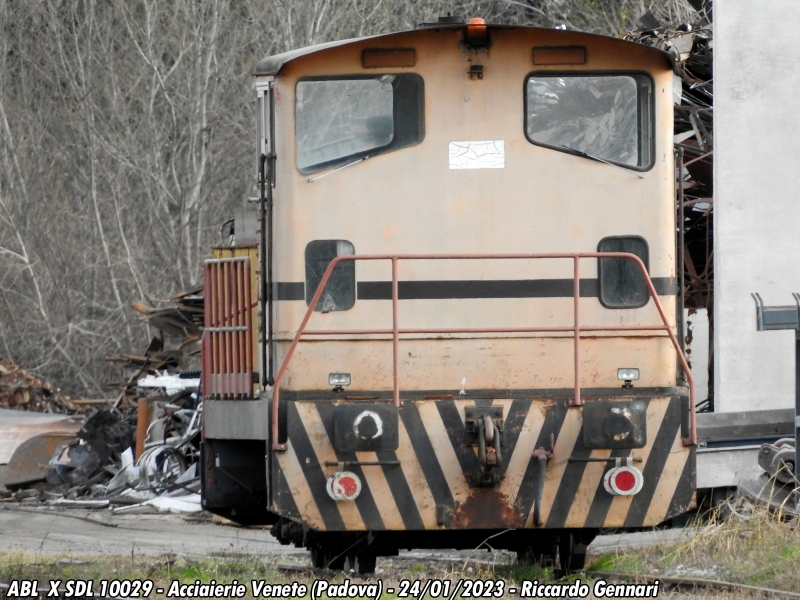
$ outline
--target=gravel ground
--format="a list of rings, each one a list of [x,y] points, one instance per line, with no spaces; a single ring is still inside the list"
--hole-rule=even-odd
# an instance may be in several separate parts
[[[107,510],[68,509],[10,504],[0,505],[0,551],[13,551],[46,555],[105,556],[156,556],[167,553],[196,557],[224,553],[260,555],[299,565],[309,564],[306,550],[278,544],[266,528],[245,528],[220,524],[205,516],[189,517],[168,514],[116,515]],[[590,554],[597,555],[620,549],[644,547],[659,541],[672,540],[686,534],[686,529],[669,530],[601,536],[590,546]],[[401,553],[400,559],[416,561],[473,561],[499,563],[513,563],[514,555],[508,552],[462,551],[409,551]]]
[[[12,503],[0,504],[0,552],[19,556],[15,559],[35,565],[54,558],[58,564],[86,564],[94,557],[116,560],[135,557],[148,561],[156,556],[162,562],[164,555],[172,555],[169,561],[206,560],[224,556],[226,560],[259,556],[263,562],[277,565],[287,581],[310,582],[321,575],[311,571],[308,553],[304,550],[278,544],[265,528],[244,528],[218,522],[206,515],[184,516],[166,514],[116,515],[107,510],[69,509]],[[493,577],[487,567],[515,564],[515,554],[502,551],[437,551],[415,550],[401,552],[398,557],[379,558],[375,576],[387,585],[396,584],[402,579]],[[590,561],[617,550],[643,548],[661,542],[674,541],[694,533],[690,528],[599,536],[589,548]],[[659,597],[737,600],[756,597],[751,593],[717,591],[677,591],[660,590]],[[591,584],[591,576],[581,576],[583,581]],[[516,598],[520,596],[506,593],[503,598]]]
[[[91,556],[95,555],[122,556],[140,555],[153,556],[170,553],[182,556],[200,557],[218,553],[232,553],[264,555],[302,556],[306,552],[292,547],[281,546],[266,529],[255,529],[221,525],[210,520],[166,514],[114,515],[107,510],[53,509],[6,505],[0,508],[0,551],[15,551],[33,554]]]

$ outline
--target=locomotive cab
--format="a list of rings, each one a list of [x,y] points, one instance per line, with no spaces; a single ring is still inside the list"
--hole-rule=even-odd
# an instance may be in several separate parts
[[[266,58],[255,68],[260,196],[257,213],[243,213],[236,231],[257,230],[253,237],[216,250],[206,265],[206,328],[203,340],[203,501],[206,508],[242,522],[271,523],[279,541],[309,548],[316,566],[341,567],[346,560],[363,572],[374,570],[375,558],[406,548],[475,548],[487,544],[569,569],[582,567],[586,546],[600,528],[652,526],[685,512],[693,504],[696,441],[691,373],[678,343],[671,58],[655,49],[597,35],[515,26],[487,25],[476,19],[467,24],[434,24],[416,30],[324,44]]]

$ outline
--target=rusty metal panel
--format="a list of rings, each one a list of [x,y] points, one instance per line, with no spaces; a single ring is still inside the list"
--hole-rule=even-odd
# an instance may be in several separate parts
[[[50,460],[58,447],[76,438],[76,433],[52,431],[30,437],[16,449],[8,465],[5,475],[4,485],[10,489],[36,481],[44,479],[48,471]]]
[[[231,393],[236,394],[247,394],[252,385],[252,376],[245,372],[234,372],[230,373],[212,373],[210,376],[210,386],[211,390],[226,390]]]
[[[205,262],[205,326],[202,349],[203,368],[202,373],[203,397],[232,398],[249,398],[253,395],[254,351],[253,345],[254,333],[252,313],[256,303],[252,298],[252,273],[249,256],[211,259]]]
[[[272,511],[322,531],[342,531],[500,529],[548,529],[652,526],[685,511],[691,503],[695,480],[695,448],[682,445],[680,398],[656,397],[647,399],[630,398],[645,404],[646,445],[633,449],[589,448],[584,442],[584,430],[590,417],[584,412],[597,398],[582,406],[570,406],[567,400],[533,398],[493,399],[481,406],[471,399],[405,401],[398,411],[398,447],[395,451],[367,452],[345,451],[336,447],[332,422],[336,411],[346,406],[359,407],[362,402],[298,400],[287,404],[288,434],[287,451],[274,454]],[[493,486],[484,483],[475,439],[466,416],[490,416],[502,427],[500,476]],[[603,488],[602,477],[618,460],[628,460],[643,472],[644,486],[635,496],[613,496]],[[362,480],[362,493],[352,502],[335,502],[325,491],[326,480],[340,469],[341,462]],[[540,457],[547,458],[541,492],[537,492],[540,475],[537,465]],[[537,526],[534,517],[537,504],[542,524]]]
[[[0,464],[8,464],[16,449],[27,440],[38,435],[53,432],[74,435],[81,429],[84,421],[82,417],[71,417],[59,415],[36,413],[6,409],[0,409]]]

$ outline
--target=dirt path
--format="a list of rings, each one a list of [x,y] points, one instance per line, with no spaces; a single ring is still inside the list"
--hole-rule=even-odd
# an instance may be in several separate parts
[[[198,557],[216,554],[245,554],[274,558],[283,562],[308,564],[308,555],[305,550],[279,544],[266,529],[243,528],[215,523],[208,520],[167,514],[139,515],[115,515],[106,510],[58,509],[6,505],[0,507],[0,550],[49,555],[105,556],[155,556],[167,553]],[[645,546],[684,535],[686,530],[675,529],[620,535],[599,536],[590,548],[590,554],[598,555],[619,549]],[[504,552],[491,556],[484,552],[418,551],[400,553],[410,560],[436,559],[457,561],[467,559],[513,561],[513,554]]]
[[[71,509],[54,510],[5,506],[0,508],[0,551],[20,551],[26,553],[53,555],[151,555],[173,553],[184,556],[205,556],[217,553],[232,553],[285,556],[296,554],[301,558],[306,552],[290,546],[280,546],[266,529],[247,529],[188,519],[173,515],[113,515],[106,511],[91,511]]]

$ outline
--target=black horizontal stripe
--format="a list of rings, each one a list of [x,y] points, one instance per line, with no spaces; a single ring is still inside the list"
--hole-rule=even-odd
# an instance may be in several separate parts
[[[573,294],[573,279],[559,279],[501,280],[432,280],[398,281],[398,295],[400,300],[423,299],[469,299],[492,298],[571,298]],[[357,286],[357,300],[391,300],[391,281],[358,281]],[[278,282],[277,300],[305,300],[304,282]],[[654,277],[652,281],[657,294],[661,296],[675,295],[677,289],[675,279],[668,277]],[[579,281],[580,297],[598,297],[598,280],[594,278],[584,278]]]
[[[470,280],[398,281],[398,294],[400,299],[457,299],[502,298],[573,297],[573,279],[540,279],[538,280]],[[363,281],[358,283],[358,300],[382,300],[391,299],[391,281]],[[582,297],[597,296],[597,279],[586,279],[580,281],[580,292]]]
[[[305,286],[304,282],[277,282],[277,300],[305,300]]]

